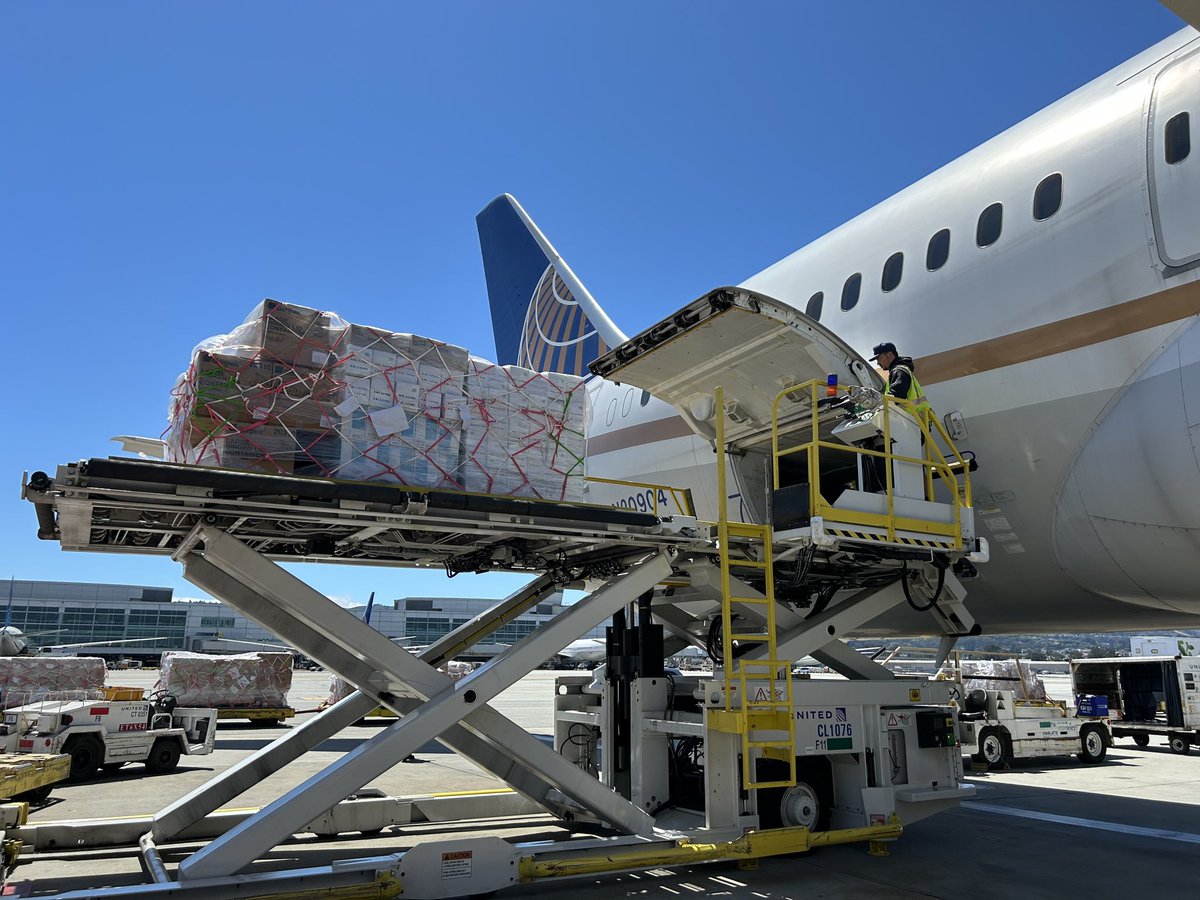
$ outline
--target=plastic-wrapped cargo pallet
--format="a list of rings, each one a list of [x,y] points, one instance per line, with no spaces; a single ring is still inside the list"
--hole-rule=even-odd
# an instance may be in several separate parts
[[[258,652],[229,655],[209,655],[178,651],[163,652],[160,673],[154,691],[164,690],[175,696],[179,705],[193,707],[271,709],[287,707],[287,695],[291,685],[293,668],[293,655],[285,652]]]
[[[1024,699],[1044,700],[1048,698],[1044,682],[1031,670],[1029,661],[1001,660],[964,660],[962,664],[962,675],[965,690],[1011,690],[1017,698]]]
[[[96,657],[17,657],[0,657],[0,701],[5,709],[43,700],[51,696],[77,696],[79,692],[97,691],[104,686],[106,671],[106,660]]]
[[[424,337],[347,323],[332,314],[267,299],[232,333],[209,339],[194,351],[189,369],[176,381],[166,438],[171,461],[292,475],[312,475],[359,481],[379,480],[421,487],[576,501],[583,498],[586,391],[582,378],[498,365],[473,356],[462,348]]]

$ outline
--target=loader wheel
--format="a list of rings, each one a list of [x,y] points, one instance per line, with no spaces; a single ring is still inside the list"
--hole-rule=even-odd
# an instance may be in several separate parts
[[[63,752],[71,756],[70,781],[81,781],[93,776],[104,757],[104,750],[99,740],[91,735],[83,735],[70,738],[64,745]]]
[[[1131,737],[1136,746],[1140,748],[1144,748],[1148,746],[1150,742],[1150,738],[1148,734],[1144,733],[1136,733]]]
[[[1174,733],[1169,735],[1169,748],[1174,753],[1182,755],[1186,755],[1190,749],[1190,740],[1188,736],[1182,734]]]
[[[1105,758],[1109,742],[1108,737],[1102,728],[1096,725],[1086,725],[1081,730],[1081,751],[1078,755],[1080,759],[1087,763],[1099,763]]]
[[[1002,769],[1008,762],[1008,753],[1006,743],[1001,732],[993,728],[987,728],[980,734],[978,745],[979,751],[978,756],[986,765],[989,770]]]
[[[181,752],[177,741],[167,738],[160,738],[155,742],[145,763],[148,770],[152,773],[159,774],[169,772],[176,768],[180,760]]]
[[[813,832],[828,831],[831,819],[833,800],[832,781],[828,771],[828,764],[823,760],[802,760],[797,767],[795,785],[790,787],[766,788],[758,790],[760,827],[767,828],[804,826]],[[759,760],[758,765],[759,780],[785,780],[790,770],[786,763],[773,760]]]

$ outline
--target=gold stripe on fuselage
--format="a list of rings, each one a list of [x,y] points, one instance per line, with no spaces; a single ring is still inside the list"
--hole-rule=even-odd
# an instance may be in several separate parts
[[[922,384],[933,384],[1052,356],[1182,320],[1200,314],[1200,281],[1194,281],[1130,301],[951,350],[919,358],[915,362]],[[682,417],[672,416],[626,427],[588,437],[588,455],[602,454],[694,434]]]

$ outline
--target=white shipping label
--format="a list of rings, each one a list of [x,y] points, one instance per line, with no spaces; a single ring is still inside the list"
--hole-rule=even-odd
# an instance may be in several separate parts
[[[408,428],[409,420],[402,403],[387,409],[371,412],[369,418],[376,431],[380,436],[384,436],[398,433]]]
[[[359,401],[354,396],[351,396],[334,407],[332,410],[340,416],[345,416],[350,414],[359,408]]]

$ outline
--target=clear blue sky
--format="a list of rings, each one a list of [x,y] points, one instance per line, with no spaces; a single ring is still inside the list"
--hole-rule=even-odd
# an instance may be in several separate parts
[[[473,215],[499,192],[516,195],[619,325],[630,334],[709,289],[746,278],[1183,26],[1154,0],[1078,0],[1050,3],[753,2],[196,3],[6,4],[0,14],[0,290],[5,310],[4,435],[0,452],[0,577],[172,585],[178,597],[199,595],[170,560],[64,552],[37,539],[33,507],[17,498],[20,473],[115,451],[114,433],[160,435],[173,379],[199,340],[231,329],[264,296],[330,309],[349,320],[437,337],[494,355]],[[322,565],[296,569],[320,590],[350,600],[423,594],[496,596],[517,586],[513,576],[476,578]]]

